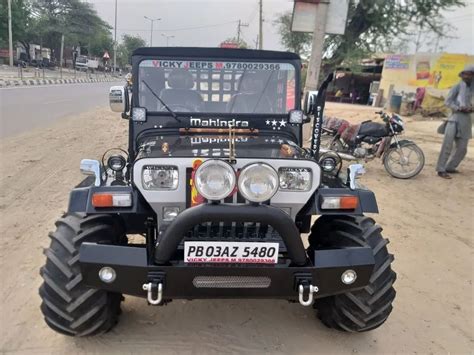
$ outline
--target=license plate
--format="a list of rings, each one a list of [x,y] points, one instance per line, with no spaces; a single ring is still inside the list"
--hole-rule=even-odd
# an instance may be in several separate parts
[[[240,263],[263,264],[276,264],[278,260],[279,243],[251,242],[208,242],[188,241],[184,243],[184,261],[187,263]]]

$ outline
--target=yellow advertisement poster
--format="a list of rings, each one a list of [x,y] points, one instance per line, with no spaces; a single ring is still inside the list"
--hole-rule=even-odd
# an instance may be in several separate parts
[[[420,87],[432,87],[438,89],[447,89],[455,85],[460,80],[458,74],[461,72],[468,61],[468,56],[461,54],[453,54],[443,53],[437,58],[417,58],[416,63],[416,71],[415,76],[409,83],[410,85]]]
[[[463,69],[466,64],[468,59],[467,55],[443,53],[433,65],[431,76],[432,78],[432,86],[441,89],[445,89],[449,88],[453,86],[460,80],[458,75]]]

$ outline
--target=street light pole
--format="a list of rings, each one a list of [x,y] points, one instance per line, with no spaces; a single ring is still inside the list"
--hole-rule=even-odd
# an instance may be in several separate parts
[[[162,34],[162,36],[166,37],[166,45],[168,48],[169,44],[169,40],[170,38],[174,38],[176,36],[172,35],[168,35]]]
[[[162,19],[160,18],[155,18],[155,19],[147,17],[148,16],[145,16],[143,17],[151,22],[150,39],[150,47],[154,46],[153,45],[153,25],[154,21],[158,21]]]
[[[263,7],[263,0],[259,0],[259,30],[258,43],[258,47],[259,49],[263,49]]]
[[[113,61],[113,65],[114,65],[113,69],[113,73],[115,73],[116,69],[116,61],[117,43],[117,0],[115,0],[115,12],[114,31],[114,43],[113,50],[114,48]]]
[[[8,0],[8,25],[9,45],[9,65],[12,66],[13,66],[13,50],[12,31],[12,21],[11,4],[11,0]]]

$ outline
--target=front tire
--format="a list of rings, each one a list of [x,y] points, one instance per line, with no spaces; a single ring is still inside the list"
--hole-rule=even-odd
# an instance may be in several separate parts
[[[413,142],[406,143],[400,142],[400,147],[395,146],[390,148],[384,156],[383,161],[385,169],[392,176],[401,179],[406,179],[413,178],[421,172],[425,163],[425,159],[423,151]]]
[[[117,324],[120,311],[120,304],[123,298],[121,294],[90,288],[82,284],[82,277],[79,265],[79,247],[84,242],[90,242],[114,244],[124,243],[126,237],[121,223],[114,217],[107,215],[95,215],[87,216],[83,214],[74,213],[65,215],[56,222],[57,230],[49,234],[51,241],[50,247],[44,250],[46,257],[46,264],[41,268],[40,273],[44,281],[39,290],[39,294],[42,299],[41,310],[48,326],[59,333],[70,336],[90,336],[107,332]]]
[[[394,259],[393,255],[389,254],[387,248],[388,240],[383,238],[381,234],[382,228],[376,224],[372,218],[355,216],[322,216],[314,223],[309,239],[309,250],[310,256],[315,249],[328,248],[361,247],[370,247],[373,251],[375,265],[368,285],[362,289],[332,296],[317,299],[314,306],[317,310],[319,319],[327,326],[341,331],[356,332],[368,331],[377,328],[386,321],[392,310],[392,306],[396,293],[393,287],[397,274],[390,268]]]

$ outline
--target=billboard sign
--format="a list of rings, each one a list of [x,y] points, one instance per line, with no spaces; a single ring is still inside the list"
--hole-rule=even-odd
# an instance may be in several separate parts
[[[313,32],[314,30],[319,1],[299,0],[295,0],[294,5],[292,19],[292,25],[291,30],[295,32]],[[329,3],[328,12],[326,22],[326,34],[344,34],[346,25],[349,4],[349,0],[331,0]]]

